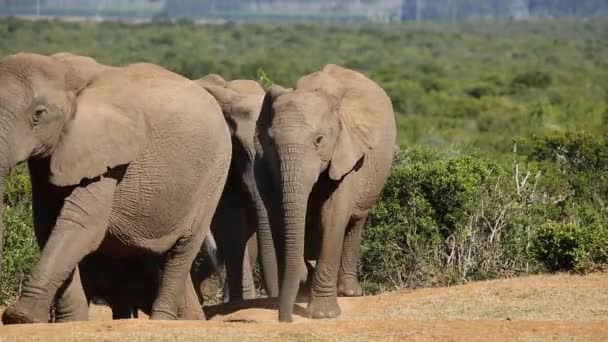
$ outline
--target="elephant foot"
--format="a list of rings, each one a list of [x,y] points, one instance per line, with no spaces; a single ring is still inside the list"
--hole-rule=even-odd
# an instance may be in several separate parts
[[[339,306],[337,301],[337,297],[333,296],[329,297],[311,297],[307,309],[309,316],[314,319],[319,319],[336,318],[341,314],[341,310]]]
[[[153,311],[151,314],[150,319],[153,320],[176,320],[178,319],[177,315],[164,311]]]
[[[84,303],[82,307],[78,307],[70,306],[66,308],[65,307],[61,308],[57,307],[55,309],[55,316],[54,323],[61,323],[79,321],[88,321],[88,311],[89,307],[87,303]]]
[[[179,319],[182,320],[206,320],[206,316],[202,310],[189,309],[189,310],[184,311],[179,313]]]
[[[34,313],[26,309],[18,302],[5,309],[2,316],[2,321],[4,325],[15,324],[42,323],[48,323],[48,310],[43,313]]]
[[[86,313],[77,313],[64,315],[64,314],[57,315],[56,314],[54,323],[62,323],[80,321],[87,321],[88,319],[88,313],[84,312]]]
[[[299,286],[298,292],[296,298],[296,302],[299,303],[306,303],[309,299],[311,294],[311,290],[308,284],[303,284]]]
[[[363,296],[363,291],[357,279],[352,278],[340,278],[338,286],[338,295],[342,297],[356,297]]]

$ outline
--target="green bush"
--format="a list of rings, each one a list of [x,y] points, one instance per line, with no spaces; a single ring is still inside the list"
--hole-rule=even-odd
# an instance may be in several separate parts
[[[603,268],[608,262],[608,209],[605,202],[607,198],[608,162],[606,140],[583,133],[570,132],[517,140],[518,149],[511,164],[492,162],[485,158],[457,153],[447,154],[427,149],[413,148],[400,155],[396,161],[382,195],[365,227],[360,270],[365,290],[371,293],[396,288],[453,284],[467,281],[538,272],[544,270],[585,272]]]
[[[608,197],[608,139],[598,137],[582,132],[557,132],[535,137],[519,143],[521,154],[525,155],[529,163],[540,170],[544,175],[541,185],[548,194],[558,199],[554,204],[553,213],[548,219],[558,221],[567,219],[583,226],[597,225],[602,226],[608,226],[608,209],[605,202]]]
[[[361,272],[365,289],[372,292],[394,288],[452,284],[474,279],[482,279],[494,277],[503,272],[503,265],[511,263],[513,268],[520,265],[525,257],[512,250],[510,255],[502,254],[508,243],[500,244],[503,237],[519,238],[521,234],[508,234],[504,226],[504,216],[500,212],[515,207],[507,200],[511,194],[501,194],[507,172],[500,166],[483,158],[456,154],[451,155],[426,149],[413,149],[401,155],[393,169],[379,201],[369,220],[364,232],[364,242],[362,250]]]
[[[2,272],[0,276],[0,305],[4,304],[17,294],[21,282],[31,269],[38,255],[38,246],[32,228],[31,189],[29,178],[26,171],[20,168],[12,172],[7,182],[7,190],[4,199],[5,205],[3,219],[5,225],[2,261]]]
[[[546,223],[541,226],[537,233],[533,248],[536,258],[541,261],[548,270],[553,271],[575,270],[580,271],[592,271],[608,263],[608,230],[602,227],[594,226],[582,227],[574,224],[558,223]]]
[[[536,88],[545,89],[549,87],[552,82],[552,78],[548,73],[540,71],[528,71],[515,76],[511,83],[512,89],[516,91],[521,89],[532,88]]]

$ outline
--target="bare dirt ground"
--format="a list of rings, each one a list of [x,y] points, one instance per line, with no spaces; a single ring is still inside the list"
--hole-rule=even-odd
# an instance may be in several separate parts
[[[532,277],[480,282],[446,288],[424,289],[357,298],[341,298],[342,317],[334,320],[314,321],[297,315],[292,324],[276,323],[277,311],[273,301],[263,299],[250,301],[238,306],[215,306],[205,308],[210,321],[151,321],[147,319],[112,321],[110,312],[106,307],[91,307],[91,321],[65,324],[43,324],[0,327],[0,341],[166,341],[344,341],[445,341],[608,341],[608,272],[583,276],[561,275]],[[296,313],[302,313],[304,306],[300,304]]]

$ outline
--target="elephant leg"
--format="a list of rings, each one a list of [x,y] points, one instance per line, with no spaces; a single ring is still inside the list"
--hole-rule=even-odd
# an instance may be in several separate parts
[[[193,228],[197,228],[194,235],[179,238],[171,249],[166,254],[157,297],[153,304],[150,318],[156,320],[174,320],[179,318],[179,312],[180,298],[184,293],[186,285],[185,279],[191,279],[189,276],[193,262],[199,251],[205,236],[210,229],[210,225],[213,211],[210,214],[206,208],[201,208],[201,220],[196,220],[193,224]],[[200,227],[197,222],[201,223]]]
[[[341,312],[337,300],[337,284],[343,243],[345,230],[349,222],[352,209],[352,199],[348,191],[342,187],[339,187],[324,204],[321,213],[321,233],[322,237],[320,254],[316,266],[307,311],[311,317],[316,319],[329,318],[333,318],[339,316]]]
[[[186,280],[184,295],[180,299],[180,303],[178,309],[178,315],[179,319],[188,320],[205,320],[205,315],[202,309],[201,303],[197,294],[194,288],[193,281],[189,274]]]
[[[346,297],[351,297],[362,296],[363,292],[357,278],[357,263],[359,258],[362,238],[362,229],[366,222],[367,214],[362,218],[358,218],[353,220],[347,229],[342,252],[342,257],[339,275],[338,286],[338,295]]]
[[[243,299],[252,299],[256,297],[255,285],[254,283],[252,259],[250,255],[249,249],[249,244],[247,244],[245,253],[245,257],[243,260],[242,285],[242,289]]]
[[[38,262],[25,282],[19,300],[4,311],[2,319],[5,324],[28,323],[47,323],[50,306],[56,295],[59,288],[72,275],[78,264],[85,256],[98,248],[105,235],[112,206],[112,202],[117,180],[111,177],[104,176],[98,180],[73,188],[72,192],[65,200],[58,218],[42,251]]]
[[[115,320],[135,318],[137,318],[133,316],[134,311],[138,311],[131,306],[131,305],[124,303],[120,303],[115,305],[111,305],[112,315],[112,319]]]
[[[238,301],[243,299],[243,266],[246,250],[246,245],[247,235],[245,223],[245,216],[243,200],[244,194],[229,180],[226,186],[219,203],[213,219],[213,231],[216,238],[218,250],[223,259],[225,265],[226,281],[224,285],[224,300],[232,301]]]
[[[71,277],[58,292],[55,309],[55,322],[83,321],[88,320],[88,314],[89,304],[82,286],[79,269],[80,268],[76,267]]]
[[[242,231],[236,233],[232,241],[234,250],[230,250],[226,251],[226,275],[229,294],[229,301],[232,302],[243,300],[243,290],[245,285],[244,280],[244,269],[246,250],[246,244],[245,237]]]

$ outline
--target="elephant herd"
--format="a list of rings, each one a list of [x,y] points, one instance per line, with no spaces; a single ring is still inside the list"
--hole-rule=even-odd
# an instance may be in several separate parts
[[[357,72],[331,63],[321,70],[300,78],[293,90],[276,85],[267,91],[253,80],[227,81],[215,74],[193,81],[151,63],[138,63],[120,67],[102,65],[91,58],[64,52],[48,56],[21,52],[0,60],[0,199],[6,189],[6,180],[13,167],[27,161],[31,179],[34,230],[41,253],[38,261],[24,282],[18,299],[2,313],[3,324],[49,322],[51,309],[56,322],[87,320],[90,298],[100,297],[110,305],[114,318],[130,318],[142,310],[153,319],[203,319],[200,284],[204,277],[196,266],[201,259],[218,259],[226,265],[227,297],[233,301],[253,296],[252,268],[259,261],[264,289],[269,297],[278,297],[280,321],[291,322],[298,290],[308,292],[308,315],[313,318],[336,318],[340,313],[337,296],[362,296],[356,273],[363,226],[388,177],[396,138],[395,120],[390,99],[376,83]]]

